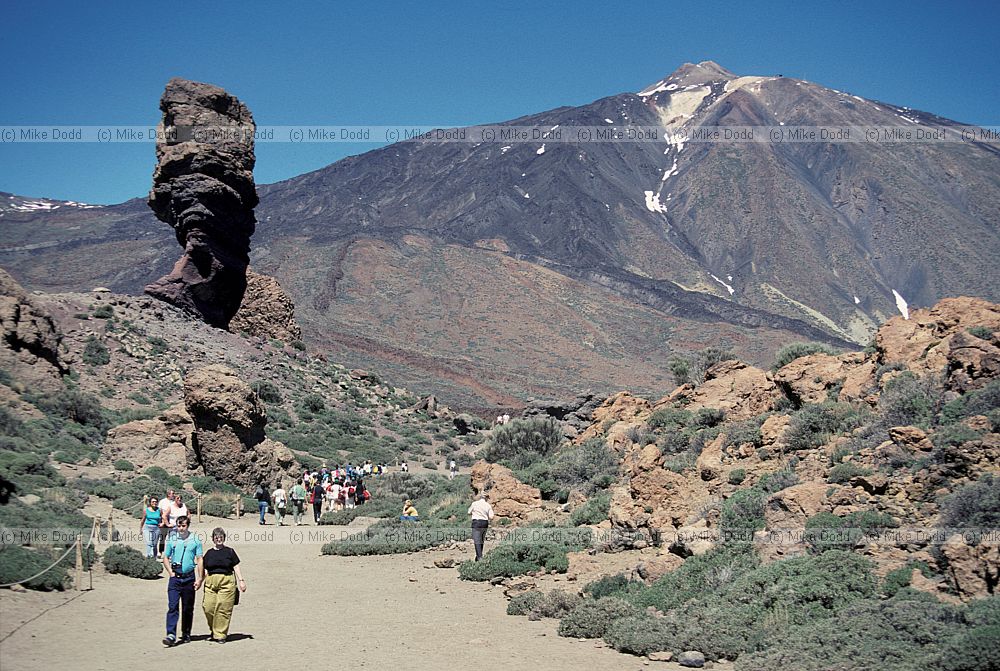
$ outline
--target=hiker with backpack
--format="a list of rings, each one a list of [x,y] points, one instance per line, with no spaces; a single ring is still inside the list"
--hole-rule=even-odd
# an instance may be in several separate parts
[[[323,510],[324,499],[326,493],[322,484],[315,480],[310,493],[310,500],[313,506],[314,521],[318,526]]]
[[[259,483],[255,492],[255,498],[258,502],[259,514],[259,525],[265,525],[266,521],[265,517],[269,506],[270,498],[270,494],[265,484],[262,482]]]
[[[293,509],[293,526],[298,526],[304,513],[304,507],[307,494],[306,490],[301,482],[296,482],[291,491],[291,498]]]

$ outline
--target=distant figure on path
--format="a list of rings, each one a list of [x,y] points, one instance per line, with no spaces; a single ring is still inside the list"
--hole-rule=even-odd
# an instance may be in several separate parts
[[[145,557],[152,558],[157,556],[157,545],[159,540],[162,517],[162,513],[158,505],[158,500],[155,496],[151,496],[144,511],[144,515],[140,530],[143,536],[145,544]]]
[[[407,461],[406,463],[405,461],[401,463],[400,468],[400,472],[408,472],[408,468]]]
[[[494,518],[494,511],[488,501],[489,497],[486,492],[482,492],[477,500],[469,507],[468,512],[471,516],[472,533],[476,556],[474,561],[481,561],[486,532],[489,525],[489,521]]]
[[[314,481],[311,492],[311,499],[313,507],[314,519],[315,522],[318,526],[323,510],[323,506],[325,495],[325,491],[321,483]]]
[[[449,479],[452,480],[456,477],[458,468],[456,463],[454,459],[451,459],[449,466]]]
[[[258,484],[255,494],[255,497],[258,502],[259,514],[259,525],[266,525],[266,515],[271,497],[265,484],[262,482]]]
[[[287,499],[287,495],[280,482],[277,487],[272,493],[272,499],[274,507],[277,526],[282,526],[283,517],[286,513]]]
[[[168,574],[168,609],[166,617],[166,636],[163,640],[164,646],[171,647],[178,643],[186,643],[190,641],[196,590],[200,589],[203,579],[203,549],[199,536],[189,533],[189,519],[186,515],[176,519],[175,532],[167,541],[163,559],[163,564]],[[178,615],[181,621],[181,635],[179,640],[176,635]]]
[[[246,583],[240,572],[240,559],[233,549],[225,546],[226,533],[220,526],[211,531],[214,547],[205,553],[203,563],[206,575],[204,583],[205,587],[203,606],[211,636],[210,641],[218,643],[226,643],[234,605],[238,602],[238,592],[246,591]]]
[[[293,509],[293,525],[298,526],[304,513],[304,507],[307,494],[306,490],[301,482],[298,482],[292,487],[291,498]]]

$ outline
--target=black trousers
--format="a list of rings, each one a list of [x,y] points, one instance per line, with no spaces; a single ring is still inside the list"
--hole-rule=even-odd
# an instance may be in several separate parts
[[[488,523],[481,526],[475,525],[479,521],[473,522],[472,532],[472,536],[475,549],[475,561],[480,561],[483,554],[484,542],[488,527]]]
[[[321,498],[313,503],[314,519],[317,524],[321,517],[322,513],[322,509],[323,503]]]

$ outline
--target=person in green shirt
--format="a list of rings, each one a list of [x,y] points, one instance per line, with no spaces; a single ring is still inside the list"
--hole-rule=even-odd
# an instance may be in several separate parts
[[[304,513],[304,507],[307,494],[305,487],[298,481],[293,487],[291,493],[291,498],[293,509],[293,526],[298,526]]]

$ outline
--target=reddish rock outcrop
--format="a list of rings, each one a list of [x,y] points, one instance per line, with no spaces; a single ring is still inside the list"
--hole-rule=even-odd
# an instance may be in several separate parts
[[[1000,351],[993,340],[989,341],[969,334],[967,329],[977,326],[1000,332],[1000,305],[976,298],[961,297],[944,299],[931,308],[914,310],[908,320],[898,317],[893,318],[881,327],[876,335],[876,346],[884,363],[899,362],[918,374],[935,373],[947,369],[948,383],[951,388],[961,392],[979,388],[1000,374]]]
[[[301,339],[301,329],[295,319],[295,308],[294,303],[275,278],[247,270],[247,285],[240,308],[229,323],[229,330],[233,332],[290,342]]]
[[[632,423],[638,423],[648,415],[652,407],[649,401],[623,391],[608,398],[592,411],[592,424],[579,435],[576,442],[581,443],[591,438],[602,435],[605,431],[609,424],[613,426],[621,422]],[[621,447],[621,439],[609,441],[614,446]],[[626,427],[622,427],[618,433],[624,431]]]
[[[959,534],[949,538],[940,548],[948,563],[947,575],[953,586],[963,600],[986,597],[995,593],[1000,583],[1000,548],[995,541],[988,543],[984,542],[977,545],[969,545]]]
[[[159,466],[171,473],[183,473],[187,467],[187,453],[192,447],[193,420],[182,404],[164,412],[154,419],[134,421],[109,429],[103,453],[109,460],[126,459],[141,469],[151,466]]]
[[[490,497],[490,502],[497,516],[508,518],[515,522],[527,522],[541,519],[546,516],[540,491],[518,480],[509,469],[499,464],[493,464],[480,460],[473,465],[471,472],[471,487],[477,493],[486,491]]]
[[[695,388],[683,387],[655,404],[654,409],[668,405],[673,405],[682,398],[686,400],[686,409],[694,411],[703,408],[713,408],[725,410],[727,420],[749,419],[771,410],[782,394],[766,372],[737,360],[729,360],[718,363],[707,371],[705,382]]]
[[[184,380],[184,404],[194,423],[194,434],[187,455],[187,467],[244,488],[250,488],[260,482],[275,484],[284,476],[290,476],[295,460],[290,450],[282,444],[264,437],[266,418],[264,405],[246,382],[240,379],[234,370],[220,365],[211,365],[191,372]]]
[[[24,289],[6,272],[0,269],[0,366],[12,373],[14,377],[48,389],[61,387],[60,375],[68,370],[61,357],[59,347],[62,337],[52,317],[42,308],[35,304]]]
[[[240,307],[244,295],[251,237],[256,225],[253,209],[259,202],[253,179],[255,123],[246,105],[217,86],[175,78],[169,81],[160,102],[163,117],[158,129],[156,152],[158,160],[148,203],[158,218],[173,227],[184,252],[170,274],[145,287],[146,293],[198,315],[211,325],[225,329]]]

